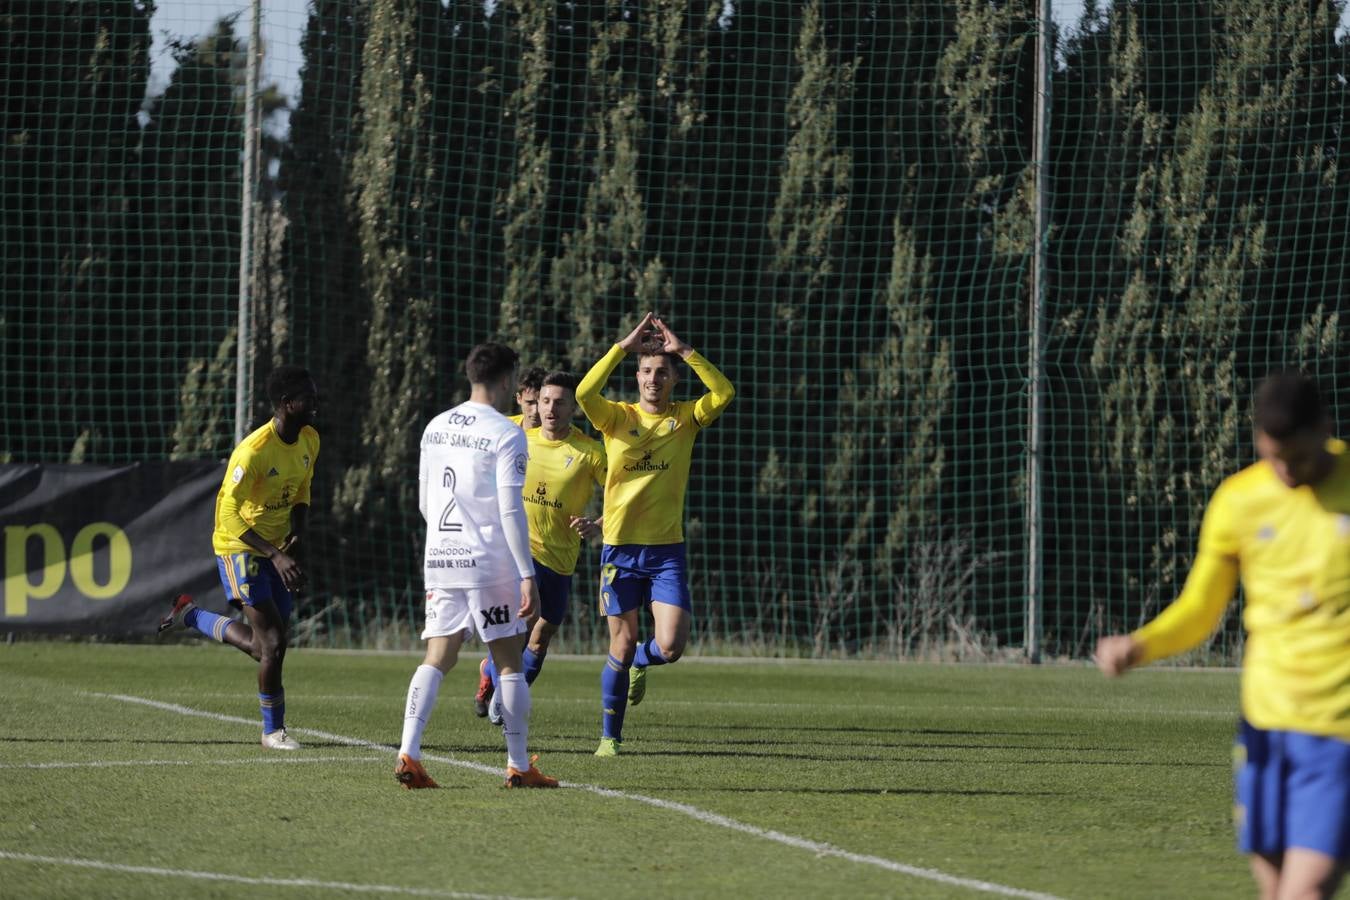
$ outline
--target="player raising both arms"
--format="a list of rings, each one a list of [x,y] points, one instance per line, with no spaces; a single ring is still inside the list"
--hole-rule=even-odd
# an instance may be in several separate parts
[[[601,559],[601,603],[610,631],[609,655],[601,675],[602,737],[596,756],[613,757],[619,752],[627,703],[639,704],[645,695],[647,668],[675,662],[683,654],[690,632],[691,604],[683,539],[683,510],[694,442],[698,432],[712,423],[734,398],[734,387],[719,370],[676,336],[664,322],[649,311],[634,330],[614,346],[584,377],[576,390],[578,404],[603,436],[608,465],[603,507],[603,547]],[[602,397],[600,391],[625,354],[637,354],[639,403],[615,403]],[[708,391],[695,401],[671,401],[682,359],[700,378]],[[638,645],[639,613],[650,600],[656,636]]]
[[[606,468],[603,447],[572,424],[577,408],[575,397],[578,376],[555,371],[544,378],[537,397],[541,426],[525,431],[529,454],[524,491],[531,549],[540,596],[539,611],[522,658],[526,682],[533,684],[543,665],[548,646],[566,616],[581,539],[598,531],[598,527],[585,513],[597,484],[603,485]],[[494,724],[500,724],[500,704],[495,696],[497,673],[490,654],[480,665],[480,682],[475,698],[475,710],[479,716],[488,715]]]
[[[304,573],[294,557],[304,532],[310,500],[311,481],[319,449],[319,436],[313,426],[318,410],[318,390],[308,371],[297,366],[282,365],[270,373],[266,387],[275,415],[246,438],[231,454],[216,502],[213,541],[219,575],[230,604],[243,610],[247,625],[196,607],[188,594],[177,596],[171,611],[159,624],[159,632],[178,625],[192,628],[213,639],[234,646],[258,661],[258,692],[262,721],[262,747],[296,751],[300,745],[286,733],[282,668],[287,645],[287,628],[294,606],[293,594],[304,582]]]
[[[489,343],[472,348],[465,365],[472,391],[469,400],[433,418],[422,435],[419,474],[419,507],[427,525],[424,553],[426,655],[409,684],[396,777],[407,789],[438,787],[421,765],[421,740],[443,677],[455,664],[465,636],[475,628],[499,665],[507,756],[506,787],[557,787],[559,782],[540,773],[527,753],[530,692],[520,667],[527,619],[534,614],[539,598],[522,499],[522,487],[527,468],[527,447],[523,432],[503,415],[516,387],[517,353],[504,345]]]
[[[1235,810],[1239,849],[1247,854],[1263,900],[1331,897],[1350,858],[1350,456],[1344,443],[1331,439],[1329,418],[1315,385],[1304,376],[1288,372],[1268,378],[1257,391],[1254,410],[1255,444],[1259,461],[1223,481],[1210,500],[1201,527],[1197,555],[1181,595],[1156,618],[1132,634],[1104,637],[1097,646],[1096,663],[1108,677],[1191,648],[1203,641],[1221,621],[1240,578],[1245,594],[1243,621],[1247,635],[1241,683],[1241,717],[1235,749]]]

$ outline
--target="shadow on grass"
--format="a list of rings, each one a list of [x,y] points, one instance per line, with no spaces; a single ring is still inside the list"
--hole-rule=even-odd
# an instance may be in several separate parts
[[[660,737],[661,742],[670,744],[699,746],[712,745],[732,747],[802,746],[857,748],[861,750],[957,750],[1103,752],[1115,753],[1128,752],[1141,752],[1142,748],[1103,746],[985,743],[940,743],[917,741],[894,741],[859,744],[843,742],[794,740],[780,742],[769,740],[739,739],[689,739],[677,737]]]
[[[863,752],[848,755],[832,754],[755,752],[749,749],[720,750],[716,749],[660,749],[655,745],[671,743],[666,741],[643,743],[630,740],[621,756],[637,759],[644,758],[690,759],[727,758],[750,760],[819,762],[856,762],[873,758],[874,745],[858,749]],[[996,763],[1007,766],[1072,766],[1192,768],[1231,768],[1229,762],[1137,760],[1086,760],[1079,758],[1065,758],[1055,759],[1004,757],[974,760],[964,756],[949,755],[945,756],[899,756],[885,760],[891,764],[912,764],[964,765]],[[590,748],[579,750],[567,737],[561,737],[570,743],[557,745],[532,741],[530,751],[551,755],[588,756],[594,752]],[[502,752],[502,744],[490,747],[442,746],[437,752],[468,754]],[[1000,749],[996,748],[961,747],[960,749]],[[919,745],[916,749],[936,749],[929,746]],[[1044,750],[1056,748],[1035,747],[1027,749]]]
[[[1121,746],[1043,743],[959,742],[937,742],[917,740],[868,741],[863,743],[817,739],[807,740],[791,736],[781,741],[765,736],[758,738],[720,737],[683,737],[689,730],[688,724],[670,724],[643,722],[639,727],[642,732],[676,732],[673,736],[660,735],[661,743],[690,746],[769,747],[782,745],[850,748],[855,747],[868,750],[966,750],[1131,753],[1143,752],[1145,748]],[[1003,732],[872,729],[843,729],[819,728],[822,735],[834,733],[902,736],[931,734],[936,736],[981,738],[996,737],[1053,737],[1070,735],[1038,732]],[[777,731],[808,732],[811,728],[762,729],[751,726],[730,726],[712,725],[707,728],[710,734],[726,732],[752,732],[759,735],[768,735]],[[532,731],[532,736],[566,738],[573,735]]]
[[[851,734],[867,734],[965,736],[1028,737],[1057,737],[1076,736],[1080,732],[1048,731],[1031,730],[1018,731],[963,729],[905,728],[873,726],[856,726],[798,725],[790,723],[762,724],[738,724],[710,726],[722,731],[752,731],[758,733],[780,731],[795,733],[808,732]],[[687,723],[657,723],[644,723],[643,728],[683,729],[688,727]]]
[[[938,796],[1011,798],[1020,797],[1038,798],[1071,796],[1068,792],[961,789],[936,789],[897,787],[879,788],[792,788],[714,787],[716,788],[699,788],[713,793],[784,794],[894,796]],[[679,789],[687,793],[691,789],[686,786]]]

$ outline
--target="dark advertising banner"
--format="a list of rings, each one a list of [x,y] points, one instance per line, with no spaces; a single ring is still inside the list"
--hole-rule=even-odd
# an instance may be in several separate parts
[[[185,591],[208,600],[207,608],[222,606],[211,541],[215,497],[223,476],[224,462],[183,461],[138,463],[121,466],[0,464],[0,534],[4,563],[3,608],[0,612],[0,630],[123,636],[153,634],[173,595]]]

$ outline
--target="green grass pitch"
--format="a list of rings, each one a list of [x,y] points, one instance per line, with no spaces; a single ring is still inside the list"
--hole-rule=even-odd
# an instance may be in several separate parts
[[[16,897],[513,897],[896,897],[1224,898],[1251,893],[1245,862],[1233,850],[1229,751],[1237,706],[1236,672],[1147,670],[1110,683],[1086,666],[968,667],[852,662],[687,660],[652,672],[645,703],[629,712],[623,756],[597,760],[599,659],[550,658],[535,688],[530,744],[542,770],[566,783],[557,791],[502,790],[504,751],[500,733],[471,712],[477,657],[469,656],[445,679],[425,743],[426,765],[442,790],[404,792],[391,777],[407,681],[419,659],[415,655],[294,651],[286,663],[288,724],[305,749],[283,756],[258,747],[255,666],[239,652],[216,645],[126,646],[21,642],[0,649],[0,895]]]

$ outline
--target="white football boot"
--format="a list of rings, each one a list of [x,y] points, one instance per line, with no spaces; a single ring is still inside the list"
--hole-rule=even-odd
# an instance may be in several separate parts
[[[264,733],[261,738],[261,746],[267,749],[293,751],[301,749],[301,745],[287,734],[286,730],[282,728],[270,733]]]

